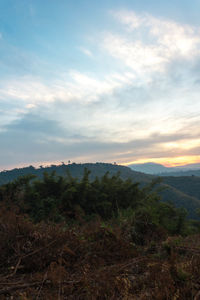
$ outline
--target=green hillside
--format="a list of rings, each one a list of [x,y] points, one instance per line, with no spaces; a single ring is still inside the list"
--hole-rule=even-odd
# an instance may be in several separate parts
[[[195,197],[198,199],[200,199],[200,177],[192,176],[175,177],[169,176],[171,177],[164,177],[163,179],[164,183],[165,183],[173,187],[178,190],[179,190],[183,193],[193,197]]]
[[[198,216],[196,215],[196,211],[199,207],[200,209],[200,198],[198,198],[194,196],[189,195],[176,188],[171,185],[165,184],[163,184],[164,189],[165,188],[161,193],[162,199],[165,201],[169,201],[173,203],[176,207],[184,207],[188,212],[188,216],[195,219],[198,219]]]
[[[101,178],[105,173],[109,172],[109,176],[113,176],[120,172],[120,176],[123,180],[130,179],[134,182],[139,182],[141,187],[151,183],[152,180],[156,178],[155,176],[142,173],[131,170],[129,167],[105,163],[95,163],[77,164],[73,163],[68,165],[63,164],[58,166],[54,165],[47,167],[33,168],[35,167],[31,166],[25,168],[15,169],[8,171],[4,171],[0,173],[0,185],[5,184],[14,180],[20,176],[31,174],[35,175],[39,178],[43,178],[43,173],[46,172],[50,174],[53,170],[58,176],[66,176],[69,172],[73,178],[81,179],[84,173],[84,169],[86,168],[91,171],[88,179],[93,180],[97,177]],[[162,197],[163,201],[170,201],[174,203],[177,207],[184,207],[188,210],[189,216],[193,218],[198,218],[195,212],[197,208],[200,208],[200,178],[195,176],[185,177],[174,177],[162,177],[162,181],[161,186],[165,188],[160,194]]]
[[[159,176],[166,176],[181,177],[196,176],[200,177],[200,170],[194,170],[190,169],[192,170],[181,170],[177,171],[169,172],[160,173]]]

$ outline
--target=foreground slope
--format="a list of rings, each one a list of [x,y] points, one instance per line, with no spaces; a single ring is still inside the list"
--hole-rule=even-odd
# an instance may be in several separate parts
[[[185,238],[177,237],[167,237],[164,232],[157,233],[153,240],[144,246],[137,246],[131,241],[129,233],[129,224],[108,226],[100,222],[84,224],[69,227],[56,224],[33,224],[25,217],[17,215],[11,211],[0,210],[0,236],[1,240],[0,249],[0,299],[45,299],[52,300],[56,299],[87,300],[107,300],[112,299],[149,300],[174,299],[178,300],[199,299],[200,255],[200,235],[196,235]]]

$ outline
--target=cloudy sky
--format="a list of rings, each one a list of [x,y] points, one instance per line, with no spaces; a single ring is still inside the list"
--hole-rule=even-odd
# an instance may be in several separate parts
[[[166,1],[154,0],[103,0],[99,1],[89,0],[0,0],[0,170],[32,164],[34,165],[66,162],[70,160],[76,162],[116,162],[120,164],[140,163],[150,161],[171,165],[200,162],[200,0],[170,0]]]

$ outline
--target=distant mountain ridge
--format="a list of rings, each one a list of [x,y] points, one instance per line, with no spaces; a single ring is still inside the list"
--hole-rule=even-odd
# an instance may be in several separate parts
[[[192,173],[197,172],[196,174],[200,174],[200,163],[193,164],[189,164],[176,167],[166,167],[161,164],[159,164],[151,162],[146,162],[148,163],[138,164],[132,164],[127,166],[131,168],[131,169],[138,172],[142,172],[147,174],[167,176],[169,175],[176,176],[186,176],[195,175],[195,174]],[[184,172],[188,172],[188,174],[183,174]],[[200,176],[198,175],[196,175],[196,176]]]
[[[172,168],[168,168],[160,164],[149,162],[148,163],[138,164],[132,164],[127,166],[132,169],[134,171],[141,172],[149,174],[155,174],[167,172],[169,170],[170,172]]]
[[[84,172],[85,167],[86,168],[91,171],[90,178],[92,181],[96,177],[102,177],[108,171],[111,176],[120,172],[122,179],[126,179],[131,178],[135,181],[144,183],[146,182],[150,182],[153,177],[152,175],[145,174],[140,172],[134,171],[129,168],[125,166],[119,165],[115,165],[107,163],[89,163],[79,164],[73,163],[68,165],[64,164],[58,165],[53,165],[45,167],[36,168],[32,166],[21,168],[16,168],[12,170],[0,172],[0,185],[5,184],[16,179],[17,177],[32,174],[36,175],[38,177],[42,177],[44,172],[49,172],[55,171],[57,175],[66,176],[69,171],[71,176],[77,178],[81,178]]]

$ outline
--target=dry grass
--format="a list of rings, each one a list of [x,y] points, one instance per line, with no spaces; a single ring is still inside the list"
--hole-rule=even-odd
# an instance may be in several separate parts
[[[42,223],[35,225],[27,218],[1,208],[0,217],[0,299],[46,299],[50,300],[61,299],[98,300],[105,299],[142,300],[153,299],[158,300],[199,299],[200,281],[200,236],[190,237],[185,239],[177,238],[168,239],[165,243],[159,242],[141,247],[136,246],[126,237],[130,236],[116,226],[111,229],[102,226],[100,222],[68,227],[64,224],[59,225]]]

